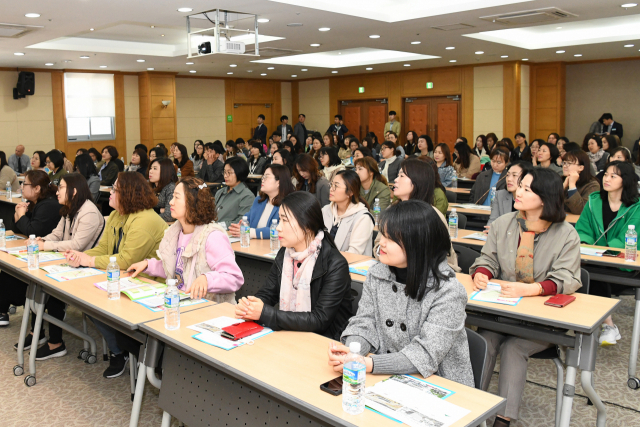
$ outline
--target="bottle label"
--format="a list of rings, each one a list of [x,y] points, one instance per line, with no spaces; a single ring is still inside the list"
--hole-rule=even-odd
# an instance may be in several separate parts
[[[374,206],[373,210],[374,214],[380,214],[380,207],[378,206]]]
[[[242,225],[241,228],[241,233],[246,234],[250,234],[250,227],[248,226]]]
[[[457,226],[458,222],[458,218],[454,218],[450,217],[449,220],[449,225],[452,226]]]
[[[172,297],[168,295],[165,295],[164,300],[164,304],[165,308],[175,308],[179,306],[179,295],[175,295]]]
[[[28,251],[28,254],[32,254],[37,255],[39,254],[39,247],[36,243],[35,245],[30,245],[27,247]]]
[[[107,274],[107,280],[110,281],[116,281],[120,279],[120,271],[118,270],[116,271],[108,271]]]
[[[632,236],[629,236],[625,238],[625,242],[626,246],[630,246],[637,247],[637,238],[636,236],[630,237]]]
[[[364,381],[365,377],[365,366],[362,364],[357,362],[353,362],[350,367],[343,366],[343,381],[348,383],[352,385],[357,385]]]
[[[270,236],[272,239],[275,238],[277,239],[278,237],[278,233],[277,229],[274,228],[270,230]]]

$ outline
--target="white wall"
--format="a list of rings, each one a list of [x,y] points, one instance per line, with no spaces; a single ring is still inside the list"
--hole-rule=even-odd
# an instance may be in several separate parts
[[[495,133],[500,140],[503,136],[503,65],[494,65],[492,66],[474,67],[474,129],[473,141],[479,134]]]
[[[188,147],[190,153],[195,139],[200,139],[205,142],[212,142],[218,139],[222,141],[226,140],[225,88],[224,79],[204,79],[176,78],[176,105],[178,141]]]
[[[324,133],[331,122],[330,117],[330,107],[329,84],[329,79],[321,80],[303,81],[299,82],[299,113],[306,115],[305,127],[309,130],[315,130]]]
[[[530,65],[521,65],[521,83],[520,87],[521,91],[521,103],[520,132],[524,133],[529,139],[530,142],[529,133],[530,111]]]

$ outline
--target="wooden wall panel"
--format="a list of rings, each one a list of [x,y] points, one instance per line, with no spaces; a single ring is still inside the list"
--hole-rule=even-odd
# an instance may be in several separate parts
[[[504,65],[503,70],[503,136],[513,139],[516,133],[520,132],[521,94],[521,68],[519,63],[510,63]]]
[[[466,67],[462,70],[461,85],[462,83],[461,106],[461,124],[462,134],[468,138],[469,145],[473,145],[475,140],[474,129],[473,130],[474,122],[474,67]]]
[[[164,118],[171,118],[175,116],[175,100],[173,96],[163,95],[151,95],[151,116],[155,118],[161,117]],[[170,101],[170,104],[166,108],[162,103],[162,101]]]
[[[386,97],[388,93],[388,80],[386,75],[379,74],[381,75],[362,75],[345,77],[335,79],[337,86],[336,90],[346,99],[360,100],[361,99],[373,99],[375,98]],[[359,87],[365,87],[365,93],[359,93]]]
[[[298,121],[297,119],[300,113],[299,102],[299,85],[297,81],[291,83],[292,99],[292,117],[290,118],[290,122],[293,128]]]
[[[126,147],[126,125],[125,110],[124,87],[124,75],[120,74],[114,74],[115,98],[115,141],[113,141],[113,145],[117,148],[122,157],[127,158]],[[69,153],[75,160],[75,149],[73,153]],[[109,145],[101,141],[100,141],[100,146]]]
[[[530,140],[538,138],[546,140],[548,135],[553,132],[563,135],[565,131],[565,112],[566,96],[565,63],[557,63],[531,64],[530,75]]]
[[[253,80],[233,80],[234,85],[233,100],[237,103],[271,103],[275,101],[276,91],[276,86],[278,91],[280,90],[280,83],[272,80],[257,81]]]
[[[247,134],[244,130],[241,135],[235,135],[234,131],[237,131],[238,127],[234,126],[235,114],[234,104],[252,105],[261,104],[270,104],[270,108],[263,113],[269,118],[265,123],[268,129],[269,136],[280,123],[279,120],[282,114],[281,91],[281,82],[272,80],[225,79],[225,111],[226,115],[231,115],[233,122],[226,122],[226,133],[228,139],[247,138]],[[251,127],[257,126],[257,115],[251,119]],[[292,126],[297,122],[297,118],[290,118],[289,122]],[[298,97],[292,103],[298,103]]]
[[[462,76],[464,72],[464,68],[460,67],[455,68],[429,69],[406,73],[393,77],[402,79],[402,96],[409,97],[437,96],[448,95],[460,95],[462,92]],[[433,82],[433,89],[426,89],[426,82]]]
[[[54,122],[54,134],[55,148],[64,151],[66,148],[67,138],[64,87],[64,72],[52,72],[51,75],[53,112]]]
[[[152,74],[150,77],[150,93],[153,95],[158,95],[173,96],[175,91],[175,76],[157,76]]]
[[[152,147],[162,142],[168,147],[172,143],[177,141],[177,110],[175,90],[175,74],[155,73],[144,72],[139,74],[138,88],[139,92],[140,126],[140,133],[141,143],[148,147]],[[163,100],[167,100],[171,103],[165,109],[162,103]]]

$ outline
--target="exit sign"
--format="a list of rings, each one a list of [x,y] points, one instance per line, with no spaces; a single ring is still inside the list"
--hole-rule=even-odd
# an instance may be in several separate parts
[[[433,87],[433,82],[427,82],[426,84],[426,88],[428,89],[432,89]]]
[[[231,123],[232,121],[232,115],[227,115],[227,122]]]
[[[358,90],[359,93],[363,93],[365,92],[365,88],[363,87],[359,87]]]

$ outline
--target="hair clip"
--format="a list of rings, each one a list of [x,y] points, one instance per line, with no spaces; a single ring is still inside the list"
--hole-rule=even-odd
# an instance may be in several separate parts
[[[201,190],[205,188],[207,188],[207,184],[205,183],[202,184],[197,187]]]

